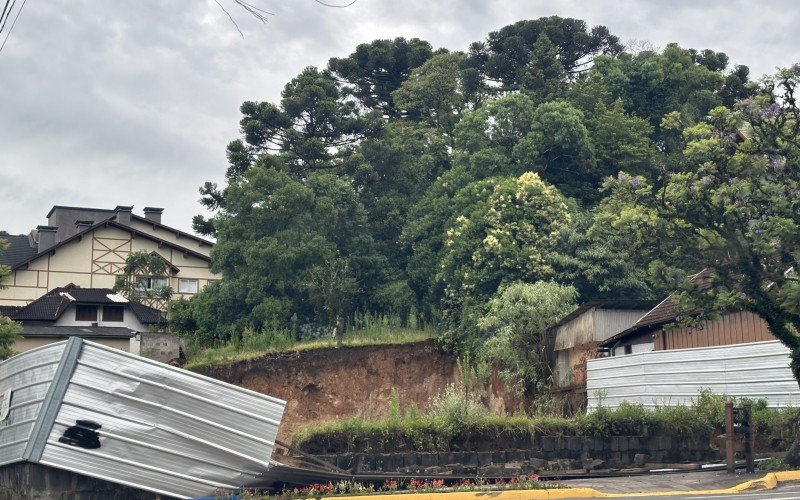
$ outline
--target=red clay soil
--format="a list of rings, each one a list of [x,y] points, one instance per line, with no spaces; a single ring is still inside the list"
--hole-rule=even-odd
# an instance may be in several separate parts
[[[338,421],[354,416],[377,419],[387,417],[389,403],[393,389],[397,390],[401,407],[405,408],[414,403],[424,410],[430,398],[451,383],[458,383],[459,376],[455,358],[437,349],[432,341],[388,346],[346,347],[283,353],[228,365],[197,368],[198,372],[236,385],[287,400],[286,411],[277,438],[287,443],[293,432],[307,425]],[[489,389],[489,404],[494,410],[513,412],[519,402],[504,395],[502,384],[493,376]]]

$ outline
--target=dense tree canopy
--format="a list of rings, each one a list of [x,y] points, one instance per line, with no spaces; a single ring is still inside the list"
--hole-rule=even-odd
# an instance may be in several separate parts
[[[767,323],[772,333],[792,350],[792,369],[800,382],[800,283],[794,270],[798,269],[800,241],[800,113],[796,103],[796,89],[800,76],[796,70],[785,70],[776,77],[768,80],[755,97],[741,102],[733,109],[718,107],[711,111],[708,121],[683,129],[683,160],[660,188],[642,178],[621,173],[605,185],[610,194],[602,202],[592,232],[611,235],[633,250],[641,265],[648,266],[653,278],[685,289],[677,295],[689,321],[737,308],[758,313]],[[688,276],[704,269],[703,277],[690,280]]]
[[[214,214],[194,219],[196,230],[217,236],[212,265],[224,276],[190,300],[173,303],[172,325],[207,344],[238,336],[245,330],[303,330],[298,325],[337,325],[365,312],[440,327],[445,346],[499,353],[533,343],[525,325],[520,331],[504,330],[497,325],[519,312],[503,303],[546,308],[548,318],[563,313],[556,305],[597,298],[652,298],[675,290],[689,317],[700,318],[735,306],[759,313],[794,353],[800,377],[800,342],[797,338],[800,286],[790,268],[797,269],[800,152],[796,95],[800,66],[758,83],[750,81],[747,66],[732,66],[724,52],[668,45],[662,50],[628,50],[603,26],[589,27],[581,20],[550,17],[513,23],[472,44],[467,52],[436,50],[425,40],[400,38],[361,44],[347,57],[330,59],[325,70],[308,67],[287,84],[278,103],[249,101],[242,105],[241,136],[229,144],[226,186],[203,185],[202,202]],[[685,278],[705,269],[702,291],[694,290]],[[506,362],[533,384],[537,378]]]
[[[343,91],[357,99],[364,108],[378,111],[390,118],[398,117],[401,113],[394,101],[393,93],[408,79],[413,69],[419,67],[434,54],[431,46],[428,42],[415,38],[410,40],[400,37],[391,40],[379,40],[358,45],[352,54],[344,58],[331,58],[328,63],[328,68],[343,84]]]

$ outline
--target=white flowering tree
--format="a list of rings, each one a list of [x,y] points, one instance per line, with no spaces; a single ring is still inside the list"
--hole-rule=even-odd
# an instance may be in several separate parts
[[[446,236],[436,279],[444,289],[443,313],[446,319],[456,319],[469,328],[475,329],[477,318],[470,310],[486,303],[502,284],[517,281],[531,282],[554,277],[555,272],[551,264],[558,232],[571,221],[565,198],[557,189],[541,180],[537,173],[527,172],[518,177],[491,178],[471,183],[457,193],[453,200],[454,214],[446,230]]]

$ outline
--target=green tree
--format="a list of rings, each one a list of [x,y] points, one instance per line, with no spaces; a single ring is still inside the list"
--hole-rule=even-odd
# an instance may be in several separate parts
[[[681,169],[670,176],[663,187],[655,189],[647,180],[622,173],[606,184],[610,194],[603,202],[593,229],[595,235],[611,234],[636,255],[654,278],[671,285],[687,319],[699,320],[734,308],[755,312],[763,318],[774,335],[791,350],[791,369],[800,384],[800,323],[797,275],[786,270],[797,269],[800,243],[800,111],[796,104],[796,86],[800,80],[800,67],[767,80],[756,97],[742,104],[738,113],[722,107],[711,110],[709,121],[684,130],[686,145]],[[706,269],[700,279],[688,280],[687,275]],[[752,139],[747,140],[739,131],[747,128]]]
[[[604,54],[615,55],[623,49],[616,36],[610,34],[606,26],[596,26],[589,29],[584,21],[553,16],[531,20],[524,20],[504,27],[498,31],[490,33],[486,41],[473,43],[470,48],[470,64],[479,70],[488,89],[501,92],[526,89],[536,92],[536,87],[543,84],[556,85],[556,80],[567,74],[576,75],[597,56]],[[554,66],[552,55],[553,51],[561,70]],[[537,44],[541,38],[546,38],[548,43]]]
[[[392,95],[397,106],[414,119],[442,132],[449,139],[452,146],[454,128],[464,112],[479,105],[482,100],[481,92],[469,85],[469,69],[465,67],[467,58],[462,52],[437,54],[410,73],[410,77]]]
[[[544,399],[552,382],[551,361],[553,347],[546,334],[547,329],[576,308],[577,291],[572,286],[546,281],[537,281],[533,283],[514,282],[500,288],[488,303],[487,312],[478,320],[478,327],[487,336],[482,350],[484,358],[499,365],[501,375],[508,381],[518,383],[521,390],[530,400],[543,405],[538,399]]]
[[[335,258],[327,261],[322,264],[314,266],[307,272],[306,286],[318,312],[327,316],[328,324],[334,328],[334,334],[337,348],[342,346],[345,330],[345,320],[350,311],[355,297],[359,291],[358,283],[350,269],[348,260],[343,258]]]
[[[645,120],[639,117],[625,113],[621,100],[617,100],[609,109],[601,103],[597,107],[593,119],[589,121],[588,128],[593,151],[597,164],[597,174],[603,178],[621,171],[646,176],[653,180],[658,174],[656,163],[658,152],[651,138],[654,131],[652,126]]]
[[[663,117],[670,112],[678,111],[692,123],[702,120],[712,108],[723,103],[723,93],[727,80],[720,65],[728,57],[721,53],[716,56],[716,62],[707,66],[700,63],[695,51],[682,48],[672,42],[662,52],[644,51],[634,54],[624,52],[613,58],[603,56],[596,59],[590,72],[599,76],[611,92],[614,99],[622,99],[626,111],[648,120],[652,126],[658,127]]]
[[[494,149],[506,156],[510,157],[517,143],[530,132],[534,119],[536,105],[530,97],[522,94],[510,94],[502,98],[490,101],[483,106],[465,115],[455,127],[456,148],[467,153],[476,153],[483,150]]]
[[[340,167],[342,160],[351,154],[355,144],[367,137],[377,134],[382,125],[380,115],[373,113],[363,114],[355,103],[346,99],[331,74],[313,67],[308,67],[284,87],[280,104],[249,101],[242,104],[241,109],[243,116],[240,123],[244,138],[232,141],[227,148],[229,166],[226,172],[226,178],[229,182],[239,178],[257,162],[268,163],[275,168],[285,169],[300,178],[315,170],[328,170]],[[200,188],[201,202],[208,210],[214,211],[225,208],[226,200],[216,183],[207,182]],[[201,234],[214,235],[217,228],[201,214],[193,218],[193,228]]]
[[[365,209],[367,220],[366,229],[373,238],[376,250],[386,260],[381,272],[381,283],[370,296],[370,302],[375,311],[397,317],[404,324],[414,309],[419,311],[424,302],[417,302],[408,281],[406,270],[409,250],[401,241],[401,233],[408,223],[414,227],[415,221],[409,221],[409,212],[439,175],[450,169],[450,158],[445,137],[438,131],[409,121],[400,120],[388,124],[385,131],[381,136],[364,141],[356,152],[345,164],[343,169],[351,180]]]
[[[470,183],[453,197],[453,212],[446,229],[444,244],[440,253],[436,280],[444,295],[440,306],[448,324],[454,345],[470,344],[475,334],[475,315],[502,284],[520,280],[531,282],[554,277],[555,271],[551,265],[555,239],[561,227],[569,223],[570,217],[564,197],[554,187],[543,182],[536,173],[528,172],[517,178],[491,178]]]
[[[283,326],[284,312],[292,305],[280,300],[267,301],[263,300],[257,316],[253,314],[254,307],[248,304],[248,291],[242,288],[237,281],[223,279],[210,282],[197,294],[188,299],[181,297],[168,303],[168,322],[169,330],[191,340],[199,346],[211,347],[239,337],[246,328],[253,328],[255,322],[263,328],[266,321],[268,327],[273,326],[268,322],[277,317],[280,321],[279,327]]]
[[[541,104],[534,111],[529,132],[513,147],[513,158],[522,169],[537,171],[547,181],[555,185],[566,195],[590,204],[597,198],[596,190],[601,180],[600,174],[596,169],[596,164],[588,130],[583,122],[584,118],[581,112],[565,101],[554,101]]]
[[[398,118],[401,114],[394,101],[393,92],[398,89],[409,76],[412,70],[420,66],[434,54],[431,45],[427,42],[416,38],[410,39],[399,37],[392,40],[384,39],[358,45],[355,52],[344,58],[333,58],[329,60],[328,67],[335,77],[344,84],[344,92],[356,98],[366,109],[379,111],[383,115],[390,118]]]
[[[590,235],[589,230],[594,222],[593,212],[573,209],[571,215],[572,223],[563,227],[559,232],[555,245],[560,250],[552,255],[552,264],[556,272],[555,280],[560,283],[569,283],[577,289],[581,301],[612,298],[642,299],[656,298],[645,267],[637,262],[631,250],[622,243],[619,236],[613,236],[606,233],[601,237]]]
[[[15,353],[12,348],[15,342],[21,339],[21,332],[22,330],[20,325],[7,317],[0,315],[0,360],[6,359],[14,355]]]
[[[122,294],[131,301],[139,302],[155,307],[163,308],[172,295],[173,291],[170,286],[167,272],[168,262],[155,252],[138,251],[130,253],[125,262],[122,275],[117,276],[113,287],[114,291]]]
[[[557,49],[546,35],[541,35],[531,47],[530,59],[525,72],[519,75],[521,89],[537,103],[541,103],[563,97],[567,87],[566,80],[568,73],[559,60]]]
[[[223,283],[206,293],[202,292],[191,300],[217,311],[224,305],[237,313],[237,319],[228,314],[221,314],[217,328],[235,335],[247,326],[256,331],[287,327],[293,314],[304,320],[312,320],[314,311],[302,279],[314,266],[338,257],[347,258],[354,277],[364,291],[355,298],[355,304],[368,309],[370,296],[379,284],[385,261],[375,250],[374,241],[368,231],[365,211],[353,186],[329,172],[311,172],[304,180],[297,179],[286,170],[274,167],[271,162],[259,162],[237,179],[232,179],[224,191],[225,207],[212,219],[219,238],[211,254],[213,269],[223,275]],[[193,321],[207,331],[212,330],[214,319],[204,316]],[[191,318],[183,318],[183,325],[191,325]]]

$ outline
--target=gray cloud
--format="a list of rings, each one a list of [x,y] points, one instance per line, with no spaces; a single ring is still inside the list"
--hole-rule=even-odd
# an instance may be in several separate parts
[[[424,38],[436,46],[461,51],[493,30],[520,19],[556,15],[584,18],[589,24],[604,24],[624,40],[647,40],[659,48],[673,41],[687,47],[710,48],[728,53],[734,63],[748,64],[757,76],[800,60],[797,27],[800,11],[791,0],[759,3],[694,1],[655,2],[643,0],[551,1],[361,0],[348,9],[327,9],[311,0],[259,0],[257,4],[276,13],[264,26],[225,0],[221,0],[243,29],[244,40],[213,0],[158,2],[61,1],[28,2],[0,58],[0,228],[21,233],[42,222],[51,204],[109,207],[121,204],[164,206],[166,223],[187,229],[192,215],[201,212],[196,188],[206,180],[221,181],[225,167],[225,144],[238,136],[239,105],[245,100],[277,100],[284,84],[308,65],[324,66],[330,57],[348,55],[358,43],[399,36]]]

